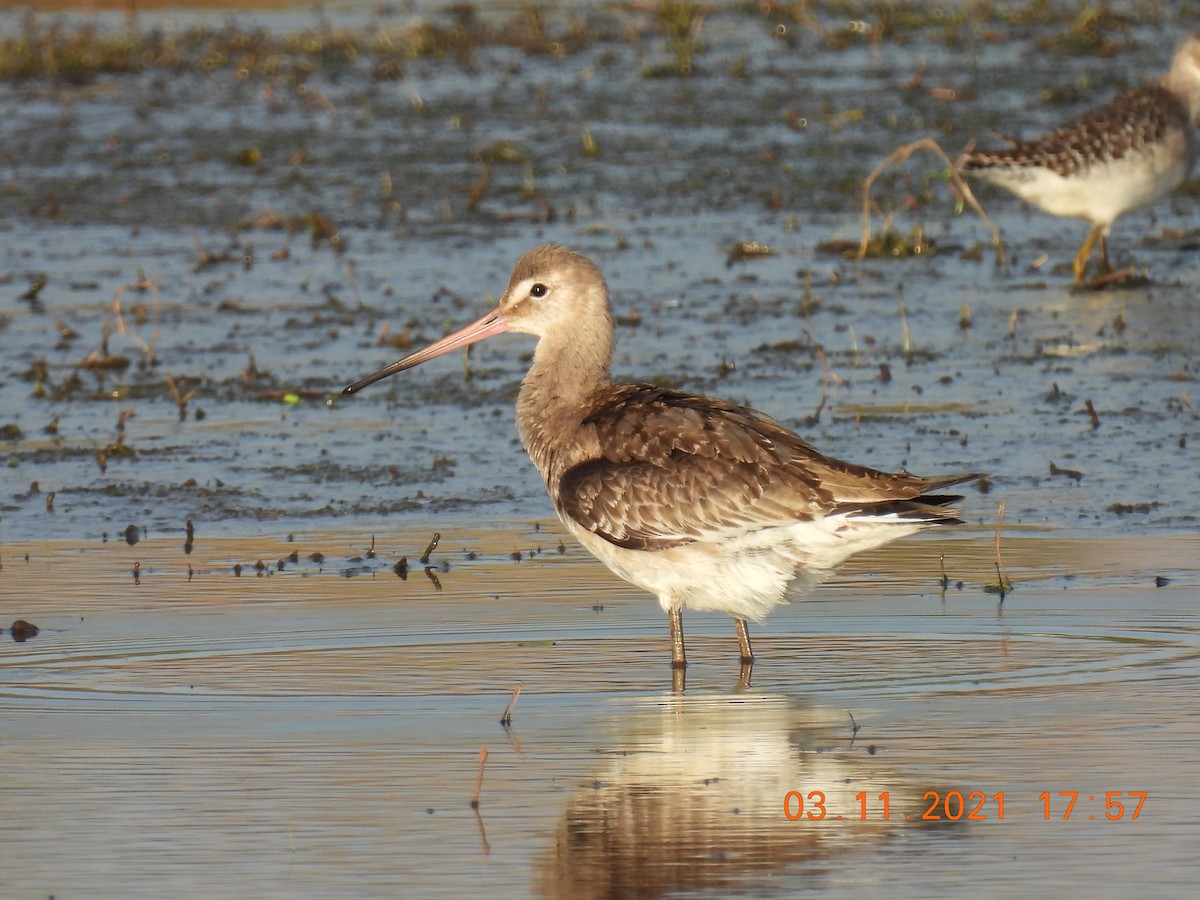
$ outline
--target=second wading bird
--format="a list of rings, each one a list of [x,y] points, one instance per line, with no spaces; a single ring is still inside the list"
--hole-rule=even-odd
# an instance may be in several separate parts
[[[1200,111],[1200,32],[1187,37],[1177,49],[1170,70],[1155,84],[1129,91],[1040,138],[1028,141],[1011,139],[1012,147],[1000,149],[977,149],[968,153],[963,167],[967,173],[993,183],[1052,214],[1085,219],[1094,226],[1072,262],[1076,284],[1082,284],[1088,261],[1099,240],[1103,270],[1111,272],[1106,245],[1112,224],[1120,215],[1151,205],[1175,189],[1189,173],[1197,158],[1195,123]]]
[[[959,522],[949,504],[961,498],[940,493],[946,487],[979,477],[973,473],[926,478],[904,473],[888,473],[826,457],[794,433],[759,412],[726,401],[645,384],[616,383],[609,376],[615,337],[606,283],[598,267],[587,257],[559,246],[539,246],[522,256],[498,305],[475,322],[345,388],[350,395],[379,380],[508,330],[535,335],[539,340],[517,401],[517,425],[521,440],[542,477],[559,518],[586,549],[624,579],[656,595],[670,622],[672,665],[680,672],[686,664],[681,615],[683,609],[723,611],[734,618],[743,664],[754,659],[745,620],[760,621],[786,597],[790,585],[815,586],[849,556],[935,524]]]

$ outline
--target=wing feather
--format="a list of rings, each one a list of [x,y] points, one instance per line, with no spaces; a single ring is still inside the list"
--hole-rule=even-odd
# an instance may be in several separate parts
[[[617,397],[610,396],[583,420],[585,427],[593,429],[601,453],[565,471],[554,493],[560,512],[614,544],[631,549],[654,550],[808,520],[839,511],[918,498],[924,491],[972,476],[929,480],[906,474],[890,474],[825,457],[806,442],[770,418],[726,402],[645,385],[622,385]]]

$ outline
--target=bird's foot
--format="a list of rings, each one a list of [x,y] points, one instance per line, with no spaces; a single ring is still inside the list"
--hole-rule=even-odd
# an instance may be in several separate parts
[[[1102,290],[1115,284],[1127,284],[1131,282],[1141,280],[1148,281],[1148,279],[1138,279],[1136,267],[1130,266],[1117,270],[1113,270],[1084,281],[1077,281],[1073,288],[1077,292],[1093,292]]]

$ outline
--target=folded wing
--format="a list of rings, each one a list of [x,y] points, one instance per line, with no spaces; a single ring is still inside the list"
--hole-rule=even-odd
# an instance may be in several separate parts
[[[657,550],[697,541],[721,540],[759,530],[841,513],[860,515],[895,515],[936,521],[953,519],[953,511],[942,507],[958,497],[928,496],[928,492],[977,477],[967,474],[930,480],[907,474],[890,474],[823,456],[815,448],[770,418],[730,403],[646,385],[629,385],[584,419],[584,426],[595,431],[601,454],[565,471],[554,494],[561,513],[613,544],[630,549]]]

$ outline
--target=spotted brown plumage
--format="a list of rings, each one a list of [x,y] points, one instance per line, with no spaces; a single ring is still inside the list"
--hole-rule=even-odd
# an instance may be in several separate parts
[[[1013,147],[970,152],[966,160],[966,170],[1042,167],[1065,179],[1096,166],[1123,159],[1165,142],[1174,131],[1182,132],[1190,128],[1187,108],[1174,93],[1158,84],[1124,93],[1105,105],[1084,114],[1076,120],[1058,128],[1041,138],[1033,141],[1012,140]]]
[[[930,526],[958,521],[949,505],[961,497],[939,494],[943,488],[980,476],[960,474],[928,479],[905,473],[888,473],[828,457],[772,418],[726,401],[644,384],[615,384],[608,373],[615,341],[607,285],[592,260],[559,246],[533,248],[519,261],[498,306],[473,323],[349,386],[347,393],[461,347],[506,331],[534,334],[539,339],[517,401],[517,429],[563,523],[586,549],[624,579],[657,595],[670,623],[673,667],[685,666],[681,609],[719,610],[733,616],[744,665],[753,659],[745,619],[760,620],[798,588],[815,586],[848,556]]]
[[[963,161],[964,171],[1008,190],[1054,215],[1083,218],[1094,226],[1072,263],[1077,284],[1081,283],[1095,243],[1100,241],[1102,265],[1108,272],[1107,238],[1114,221],[1121,215],[1151,205],[1175,189],[1193,168],[1198,152],[1194,124],[1200,112],[1200,32],[1185,39],[1176,51],[1170,70],[1157,83],[1130,91],[1035,140],[1010,139],[1010,148],[969,150]]]

